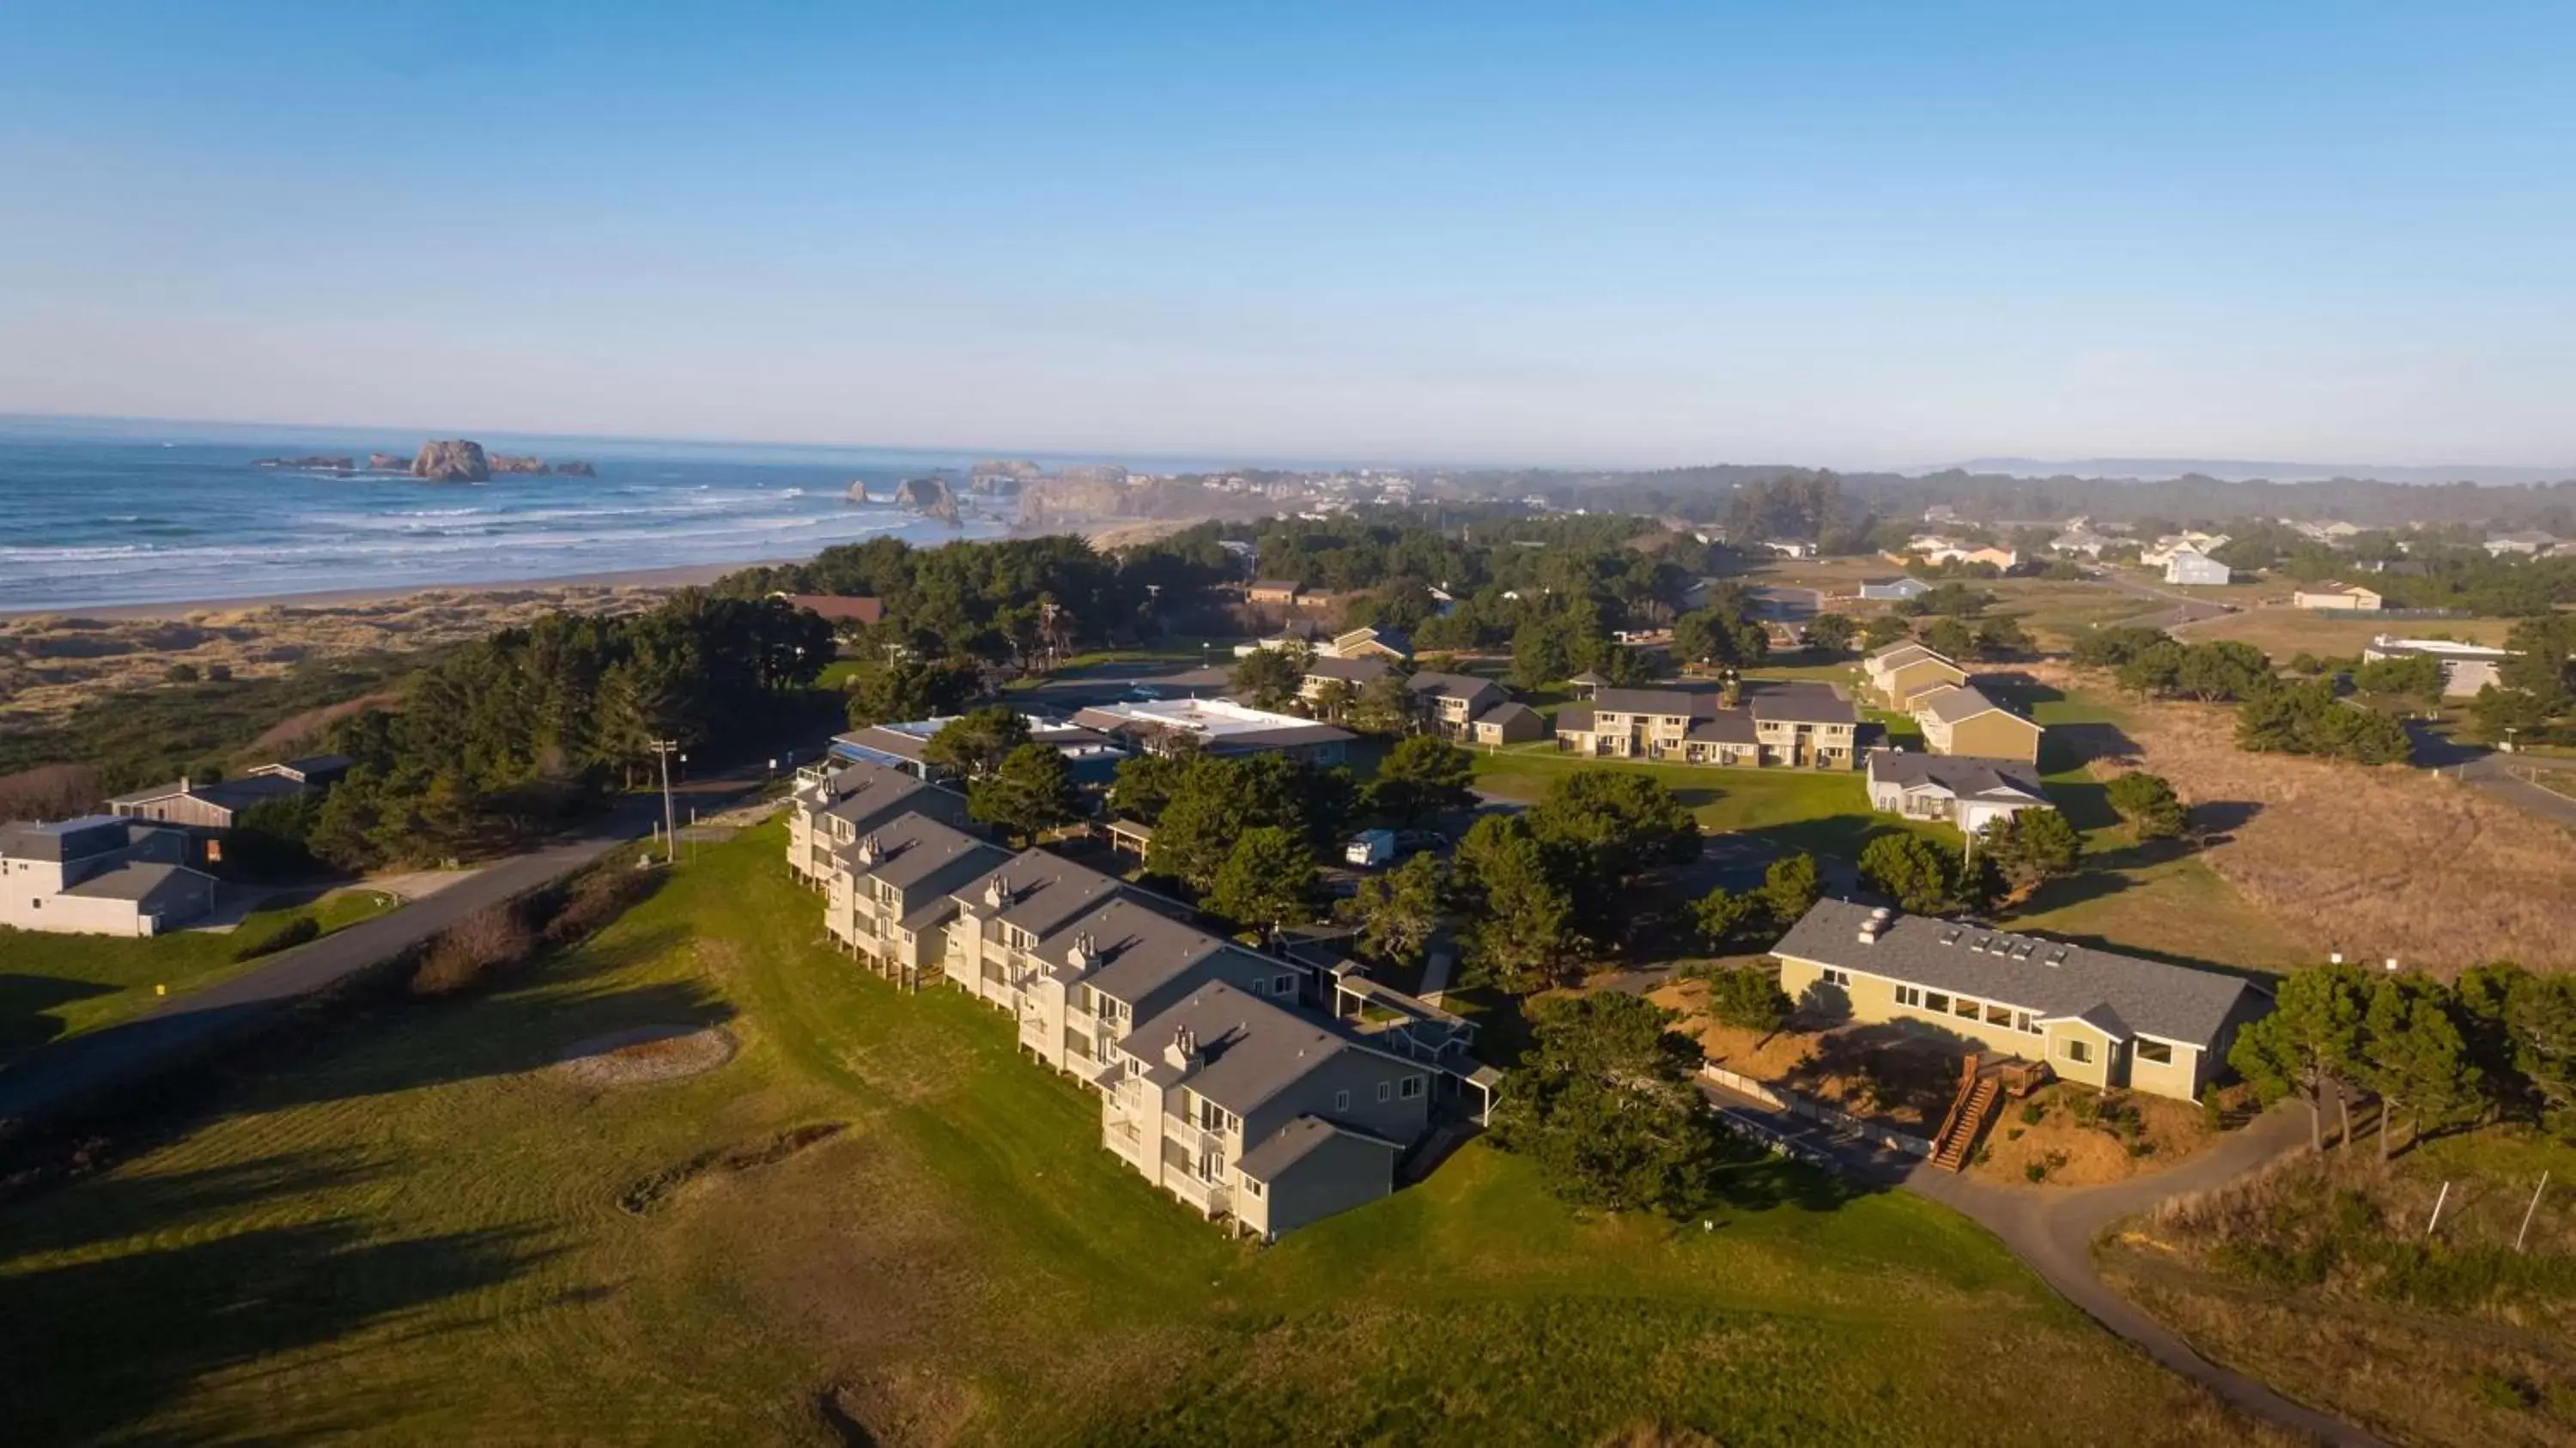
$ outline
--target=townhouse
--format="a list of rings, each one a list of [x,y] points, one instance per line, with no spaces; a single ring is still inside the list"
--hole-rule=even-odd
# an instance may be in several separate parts
[[[1729,707],[1717,694],[1697,691],[1599,688],[1588,706],[1569,706],[1557,714],[1556,732],[1560,748],[1590,757],[1635,758],[1740,766],[1783,766],[1848,769],[1857,767],[1858,712],[1827,684],[1751,681],[1741,685],[1744,703]]]
[[[1923,731],[1927,749],[1936,754],[1969,756],[2036,764],[2044,731],[2041,725],[2002,706],[1976,688],[1951,684],[1917,697],[1911,714]]]
[[[835,763],[802,769],[789,798],[787,861],[792,876],[809,885],[824,888],[843,867],[833,852],[856,842],[862,834],[912,812],[960,828],[968,823],[965,796],[933,785],[893,767],[869,762]]]
[[[1969,677],[1964,669],[1951,659],[1919,643],[1908,640],[1893,643],[1867,655],[1863,662],[1863,675],[1871,693],[1890,708],[1910,711],[1921,697],[1943,687],[1964,685]]]
[[[1009,851],[926,815],[908,811],[884,823],[870,825],[854,840],[830,848],[834,869],[825,882],[825,927],[836,942],[872,970],[912,990],[945,972],[947,928],[959,912],[952,892],[1008,862]]]

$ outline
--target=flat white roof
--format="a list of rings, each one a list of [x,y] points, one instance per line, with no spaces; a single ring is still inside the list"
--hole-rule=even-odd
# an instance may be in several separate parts
[[[1271,730],[1314,727],[1317,721],[1292,715],[1261,710],[1225,699],[1129,701],[1092,707],[1084,712],[1188,731],[1212,740]]]

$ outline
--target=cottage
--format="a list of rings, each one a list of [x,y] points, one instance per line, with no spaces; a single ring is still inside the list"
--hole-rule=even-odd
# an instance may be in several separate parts
[[[2130,1089],[2190,1102],[2218,1075],[2238,1031],[2269,1009],[2268,997],[2243,979],[1953,921],[1829,899],[1815,905],[1773,949],[1782,964],[1779,984],[1803,1008],[1870,1023],[1904,1022],[1963,1039],[1977,1049],[2043,1060],[2061,1077],[2098,1087]]]
[[[2232,583],[2232,571],[2229,566],[2196,551],[2187,548],[2176,550],[2167,557],[2163,581],[2171,585],[2224,586]]]
[[[1924,732],[1927,746],[1933,753],[2036,763],[2043,731],[2040,725],[2008,710],[1972,686],[1956,685],[1937,689],[1918,698],[1911,713]]]
[[[1876,748],[1867,757],[1867,786],[1873,808],[1912,819],[1948,821],[1970,835],[1996,820],[2008,818],[2024,809],[2048,805],[2034,765],[2018,760],[1920,754]]]
[[[1871,653],[1863,661],[1864,678],[1872,694],[1892,709],[1909,710],[1924,696],[1940,688],[1964,685],[1969,675],[1955,661],[1919,643],[1908,640],[1894,643]]]
[[[1281,580],[1254,581],[1247,590],[1247,598],[1251,603],[1295,606],[1304,590],[1299,582]]]
[[[214,877],[187,866],[191,842],[183,829],[149,823],[131,816],[95,815],[50,823],[23,822],[0,825],[0,924],[33,931],[149,937],[183,925],[212,911],[218,884]]]
[[[1342,657],[1318,655],[1309,660],[1299,689],[1300,697],[1311,704],[1317,701],[1328,687],[1336,683],[1344,684],[1356,691],[1396,673],[1396,666],[1383,657]]]
[[[2295,590],[2292,599],[2294,606],[2301,609],[2327,611],[2378,611],[2384,606],[2383,595],[2366,587],[2338,582],[2328,582]]]
[[[1547,736],[1546,719],[1527,704],[1505,701],[1475,716],[1469,727],[1469,739],[1478,746],[1493,747],[1536,741]]]

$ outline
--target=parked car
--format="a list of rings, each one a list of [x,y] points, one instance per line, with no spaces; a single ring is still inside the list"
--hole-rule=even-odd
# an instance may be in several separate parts
[[[1351,865],[1369,867],[1382,865],[1394,859],[1397,848],[1397,837],[1394,831],[1383,829],[1371,829],[1354,836],[1345,847],[1344,858]]]

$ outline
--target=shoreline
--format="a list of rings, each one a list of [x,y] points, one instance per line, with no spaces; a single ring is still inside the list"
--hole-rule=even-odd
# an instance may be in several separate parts
[[[681,565],[523,579],[452,582],[425,582],[379,587],[359,587],[207,599],[82,606],[0,607],[0,618],[19,619],[47,618],[113,620],[183,619],[195,614],[247,612],[267,608],[329,607],[379,602],[434,593],[488,595],[582,588],[678,588],[705,584],[742,569],[806,561],[802,559],[760,559],[724,563]]]
[[[810,561],[809,555],[478,581],[429,581],[178,600],[88,605],[0,606],[0,619],[19,620],[50,618],[119,621],[184,619],[196,614],[245,612],[268,608],[332,607],[381,602],[427,594],[493,595],[582,588],[678,588],[707,585],[726,575],[748,568],[788,565]],[[991,538],[1024,538],[1058,534],[1078,535],[1104,551],[1151,541],[1207,520],[1193,517],[1184,519],[1112,518],[1037,526],[1016,524]]]

